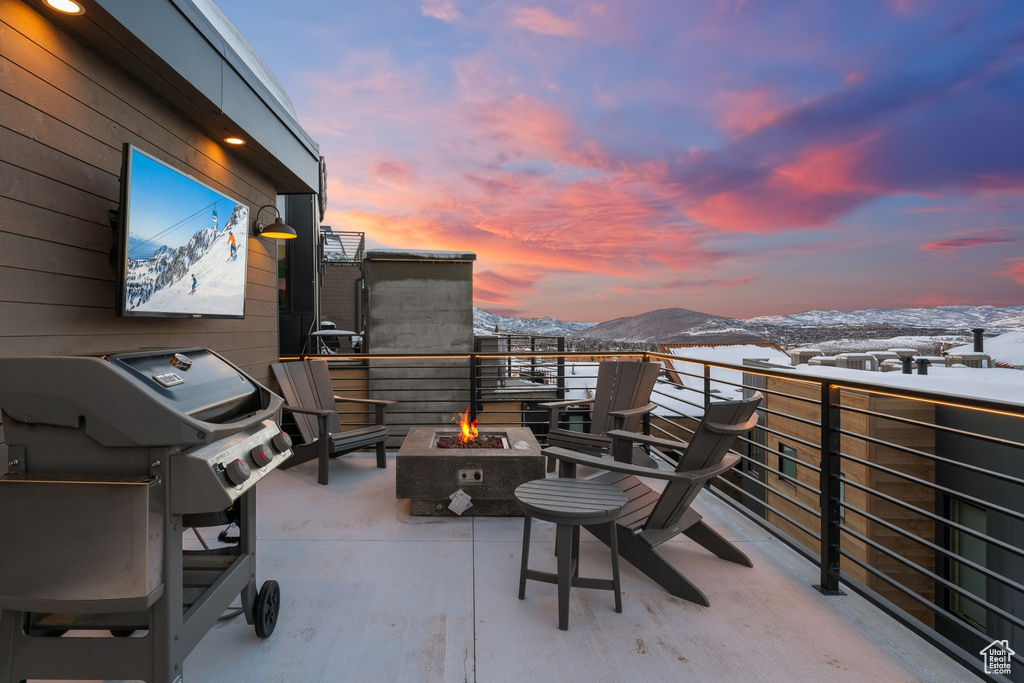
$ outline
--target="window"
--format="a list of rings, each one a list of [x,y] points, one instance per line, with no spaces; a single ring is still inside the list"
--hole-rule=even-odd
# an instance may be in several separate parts
[[[950,550],[964,559],[985,567],[987,560],[987,545],[984,539],[979,538],[953,527],[950,531]],[[987,597],[986,576],[980,572],[963,563],[953,560],[950,564],[950,580],[956,585],[983,600]],[[950,508],[950,520],[985,535],[987,527],[986,510],[959,500],[953,499]],[[951,592],[950,596],[949,607],[952,612],[983,632],[986,631],[986,607],[960,594]]]
[[[796,479],[797,477],[797,463],[798,461],[796,449],[780,442],[778,449],[780,453],[779,460],[779,469],[782,475]]]

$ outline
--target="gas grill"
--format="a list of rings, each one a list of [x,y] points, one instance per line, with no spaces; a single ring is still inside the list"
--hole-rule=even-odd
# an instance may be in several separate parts
[[[270,635],[276,623],[280,597],[278,583],[268,580],[257,591],[255,565],[255,485],[290,455],[291,440],[278,427],[283,400],[211,350],[197,348],[87,357],[0,358],[0,407],[7,451],[6,468],[0,483],[0,681],[34,678],[135,679],[157,682],[181,680],[183,660],[239,595],[246,620],[261,638]],[[236,524],[238,534],[219,547],[183,550],[185,529]],[[68,630],[83,631],[83,637],[56,638]]]

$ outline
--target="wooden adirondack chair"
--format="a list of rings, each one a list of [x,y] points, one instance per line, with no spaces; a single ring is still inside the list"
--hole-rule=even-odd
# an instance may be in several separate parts
[[[284,409],[294,416],[302,444],[293,445],[293,456],[280,466],[286,468],[318,458],[318,483],[328,485],[328,464],[330,458],[375,445],[378,468],[386,468],[386,443],[388,432],[385,423],[385,408],[396,401],[370,399],[342,398],[333,394],[327,362],[321,359],[272,363],[272,370],[280,386],[285,402]],[[374,423],[366,427],[342,431],[336,407],[337,402],[357,403],[375,407]]]
[[[688,444],[619,430],[609,432],[615,459],[595,457],[556,447],[545,448],[542,453],[561,462],[560,476],[575,476],[575,465],[586,465],[607,471],[589,480],[610,484],[626,493],[628,501],[616,523],[617,544],[621,556],[677,597],[706,606],[710,604],[703,593],[657,552],[657,546],[682,533],[719,557],[746,566],[753,566],[748,557],[707,525],[690,505],[707,482],[735,466],[741,456],[728,453],[736,437],[749,431],[757,424],[756,410],[763,396],[758,393],[748,400],[715,403],[709,406]],[[676,470],[672,473],[629,463],[634,443],[648,444],[664,451],[669,458],[678,458]],[[610,533],[607,525],[596,525],[586,529],[610,546]],[[667,481],[664,491],[659,494],[640,481],[639,476]]]
[[[654,409],[655,405],[648,402],[662,364],[655,362],[617,362],[607,361],[600,363],[594,397],[582,400],[569,400],[539,404],[550,411],[550,425],[547,437],[548,446],[559,447],[590,454],[604,454],[609,452],[611,438],[606,434],[613,429],[638,431],[643,415]],[[587,432],[575,431],[559,427],[562,411],[569,406],[580,406],[591,404],[591,421]],[[552,472],[555,468],[555,459],[549,457],[546,470]]]

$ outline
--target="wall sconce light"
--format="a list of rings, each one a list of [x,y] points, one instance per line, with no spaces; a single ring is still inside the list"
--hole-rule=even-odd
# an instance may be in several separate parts
[[[79,15],[84,14],[85,10],[81,4],[72,0],[46,0],[46,4],[55,10],[64,13],[74,15]]]
[[[277,209],[274,205],[264,205],[257,210],[254,230],[256,235],[272,239],[293,239],[297,237],[295,229],[283,222]],[[265,226],[258,220],[260,213],[265,209],[272,209],[277,215],[273,223]]]

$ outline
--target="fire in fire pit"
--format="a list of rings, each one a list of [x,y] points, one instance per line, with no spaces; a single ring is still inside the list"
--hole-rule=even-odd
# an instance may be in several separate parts
[[[461,431],[457,434],[452,436],[438,436],[435,447],[448,449],[455,448],[478,449],[501,449],[506,447],[504,440],[500,436],[480,435],[477,428],[477,420],[469,421],[469,409],[467,408],[464,414],[456,414],[452,421],[457,420]]]

